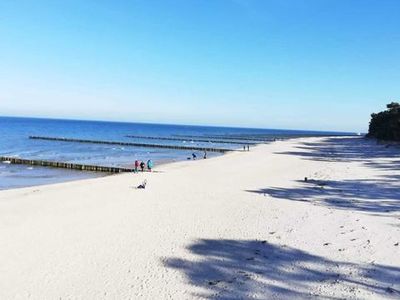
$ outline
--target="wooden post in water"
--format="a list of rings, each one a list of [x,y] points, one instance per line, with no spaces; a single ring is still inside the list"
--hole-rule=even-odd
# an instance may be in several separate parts
[[[132,146],[136,147],[157,148],[172,149],[179,150],[202,151],[223,153],[231,151],[235,151],[236,150],[230,149],[217,148],[203,147],[197,147],[185,146],[173,145],[157,144],[135,143],[126,142],[110,141],[97,140],[75,139],[71,138],[53,137],[31,136],[28,138],[39,140],[55,141],[68,142],[85,143],[102,144],[111,145]]]
[[[234,141],[230,141],[206,138],[207,137],[203,138],[181,137],[164,137],[148,136],[130,135],[126,135],[126,137],[131,138],[143,139],[158,140],[182,141],[187,141],[187,140],[195,142],[202,142],[209,143],[207,142],[225,144],[244,145],[248,145],[249,143],[250,142]]]
[[[83,171],[92,171],[110,173],[133,172],[134,170],[133,168],[113,167],[104,166],[90,165],[70,163],[52,161],[42,160],[35,160],[25,159],[13,157],[0,157],[0,161],[4,162],[8,162],[12,164],[20,164],[33,165],[47,167],[62,168],[78,170]]]

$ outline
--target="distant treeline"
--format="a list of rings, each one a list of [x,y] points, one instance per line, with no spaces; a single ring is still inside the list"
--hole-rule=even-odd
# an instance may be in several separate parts
[[[374,113],[371,115],[371,119],[369,127],[368,137],[373,137],[378,139],[387,140],[400,141],[400,103],[393,102],[387,105],[387,110],[378,113]]]

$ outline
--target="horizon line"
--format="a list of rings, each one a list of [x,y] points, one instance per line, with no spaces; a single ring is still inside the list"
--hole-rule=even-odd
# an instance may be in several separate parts
[[[194,124],[170,123],[160,123],[149,121],[125,121],[111,120],[89,119],[81,119],[73,117],[59,117],[37,116],[29,116],[7,115],[0,115],[0,118],[5,118],[36,119],[62,121],[70,121],[93,122],[113,123],[132,124],[156,125],[175,126],[183,126],[198,127],[221,128],[241,129],[262,130],[284,131],[311,132],[332,133],[355,134],[359,133],[366,134],[362,132],[350,131],[322,130],[304,129],[278,128],[269,128],[253,127],[243,126],[243,127],[232,125],[216,125]]]

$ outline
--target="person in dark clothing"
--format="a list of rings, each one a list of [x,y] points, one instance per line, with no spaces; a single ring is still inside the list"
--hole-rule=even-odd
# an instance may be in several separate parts
[[[192,156],[193,160],[196,160],[197,157],[195,153],[192,153]]]
[[[145,164],[142,160],[142,162],[140,164],[141,171],[144,172]]]

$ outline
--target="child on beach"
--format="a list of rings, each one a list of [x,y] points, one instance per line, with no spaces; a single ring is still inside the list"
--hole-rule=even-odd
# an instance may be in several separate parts
[[[137,173],[138,171],[138,167],[139,169],[140,164],[138,160],[135,160],[134,167],[134,172]]]

